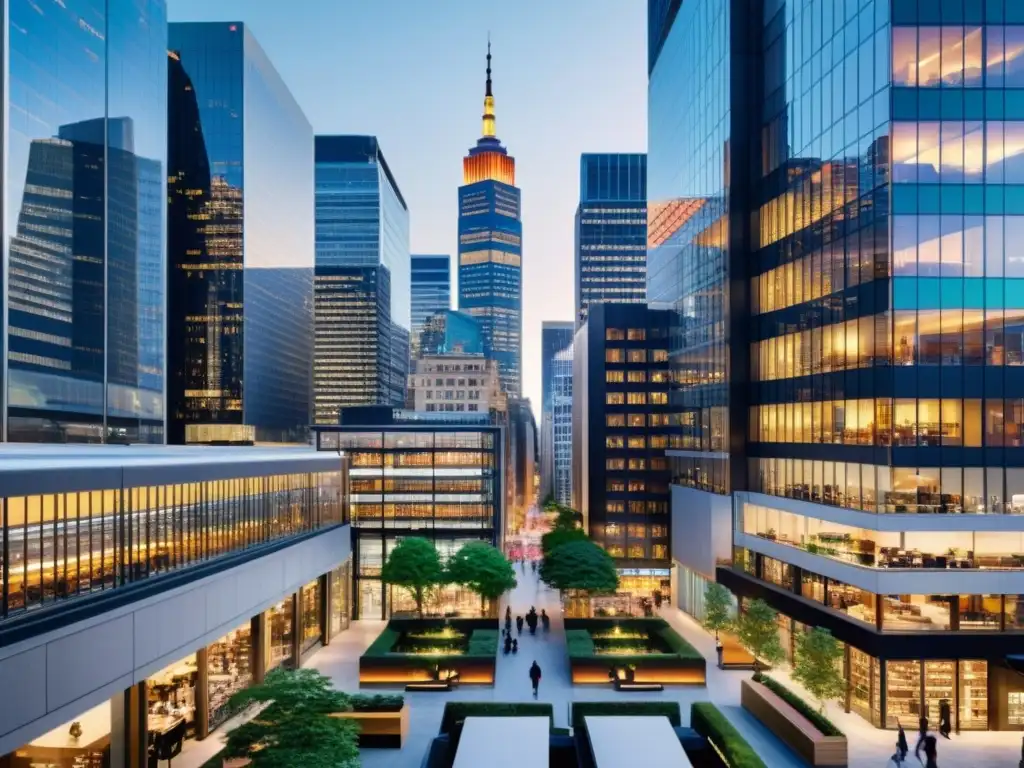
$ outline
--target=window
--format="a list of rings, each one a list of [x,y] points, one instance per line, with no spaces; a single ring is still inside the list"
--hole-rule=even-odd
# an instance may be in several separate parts
[[[646,427],[646,415],[644,414],[632,413],[628,415],[628,423],[629,427]]]
[[[645,383],[646,379],[646,375],[645,371],[640,371],[632,370],[628,372],[628,377],[627,379],[629,383]]]
[[[606,470],[611,471],[620,471],[625,469],[625,460],[620,458],[615,459],[606,459]]]
[[[628,351],[628,363],[646,363],[647,359],[647,354],[645,349],[632,349]]]
[[[627,339],[631,341],[643,341],[646,337],[645,329],[641,328],[630,328],[627,332]]]
[[[606,490],[609,492],[624,492],[626,487],[624,481],[616,479],[608,479],[606,483]]]
[[[652,362],[657,363],[668,362],[669,359],[668,350],[652,350],[652,356],[651,358]]]
[[[668,405],[668,394],[665,392],[650,392],[650,403],[653,405]]]
[[[606,513],[624,513],[624,503],[620,501],[606,501]]]
[[[653,449],[666,449],[668,446],[668,437],[665,435],[652,435],[650,438],[650,447]]]
[[[606,357],[605,359],[606,363],[620,363],[624,362],[624,355],[622,349],[615,348],[613,349],[606,349]]]
[[[646,463],[645,459],[639,458],[630,458],[628,464],[628,468],[631,470],[644,470],[646,467]]]
[[[611,405],[623,405],[625,402],[625,397],[623,393],[619,392],[608,392],[606,395],[606,404]]]
[[[606,426],[611,427],[625,427],[625,414],[608,414],[606,417]]]
[[[629,492],[636,492],[643,493],[645,490],[645,481],[641,480],[630,480],[628,483],[628,488]]]
[[[647,505],[645,501],[628,501],[628,509],[630,514],[645,514],[647,510]]]
[[[620,449],[624,447],[624,439],[620,436],[606,436],[606,448],[613,449]]]
[[[629,392],[627,399],[629,405],[641,405],[646,404],[647,400],[645,392]]]
[[[641,450],[646,448],[646,441],[643,436],[633,437],[632,436],[628,438],[627,445],[628,449]]]
[[[625,339],[625,334],[622,329],[610,328],[606,328],[606,340],[611,341],[621,341]]]
[[[625,378],[624,372],[620,370],[606,370],[606,383],[623,383]]]

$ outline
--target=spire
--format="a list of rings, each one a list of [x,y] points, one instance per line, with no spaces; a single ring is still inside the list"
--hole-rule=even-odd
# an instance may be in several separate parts
[[[495,137],[495,127],[494,98],[492,92],[491,67],[491,55],[489,34],[488,32],[487,51],[486,86],[484,103],[483,126],[483,137]]]

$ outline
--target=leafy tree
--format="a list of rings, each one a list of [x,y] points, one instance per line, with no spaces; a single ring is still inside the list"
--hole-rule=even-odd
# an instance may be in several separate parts
[[[837,664],[844,654],[842,647],[827,629],[817,627],[808,632],[798,635],[796,645],[796,656],[793,675],[819,702],[819,711],[824,713],[826,701],[836,699],[846,691],[846,681]]]
[[[414,599],[419,617],[423,618],[423,603],[428,590],[444,582],[444,571],[435,545],[426,539],[418,537],[409,537],[401,540],[391,552],[381,570],[381,579],[384,583],[407,588]]]
[[[496,548],[485,542],[480,541],[467,544],[460,548],[450,560],[447,567],[448,577],[451,582],[463,585],[481,597],[481,614],[485,615],[485,600],[495,601],[508,591],[515,588],[517,584],[513,569],[507,558]]]
[[[540,575],[542,580],[551,587],[563,592],[571,590],[577,590],[592,593],[605,593],[614,592],[618,586],[618,577],[614,560],[604,549],[588,539],[565,542],[544,556],[540,569]]]
[[[556,518],[553,525],[553,529],[558,530],[574,530],[580,528],[582,524],[582,515],[577,511],[569,507],[558,504],[556,507]]]
[[[586,534],[582,529],[574,527],[570,528],[556,527],[541,536],[541,549],[543,554],[547,555],[559,546],[572,541],[585,541],[589,539]]]
[[[707,585],[704,598],[705,616],[703,625],[706,630],[715,633],[716,642],[719,640],[719,631],[728,629],[732,623],[731,611],[732,607],[732,597],[728,589],[719,583],[712,582]]]
[[[279,668],[267,673],[264,681],[239,692],[230,699],[231,706],[241,709],[255,703],[265,705],[256,716],[228,733],[225,753],[227,757],[249,759],[253,768],[356,768],[360,765],[358,746],[359,727],[354,721],[333,717],[331,713],[352,710],[348,696],[333,689],[329,678],[312,669],[287,670]]]
[[[754,679],[759,680],[761,676],[760,665],[761,660],[769,665],[778,663],[786,657],[780,641],[777,620],[777,612],[761,599],[754,599],[748,606],[746,611],[741,613],[736,623],[737,634],[740,641],[754,656]]]

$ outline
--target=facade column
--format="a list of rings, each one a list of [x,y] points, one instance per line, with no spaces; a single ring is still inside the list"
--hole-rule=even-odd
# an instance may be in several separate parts
[[[254,684],[262,683],[265,677],[268,658],[268,642],[269,644],[266,610],[252,617],[250,628],[252,678]]]
[[[330,615],[331,597],[330,593],[331,583],[330,572],[319,576],[320,592],[320,611],[321,643],[325,648],[329,643],[331,631],[330,621],[331,617]]]
[[[111,698],[110,768],[147,768],[148,759],[148,736],[146,684],[143,680]]]
[[[197,675],[195,695],[196,712],[195,719],[196,734],[198,739],[205,739],[209,734],[209,671],[208,648],[204,646],[196,651]]]
[[[302,615],[301,603],[302,599],[303,589],[301,586],[292,596],[292,655],[293,661],[292,668],[297,669],[301,667],[302,633],[301,619]]]

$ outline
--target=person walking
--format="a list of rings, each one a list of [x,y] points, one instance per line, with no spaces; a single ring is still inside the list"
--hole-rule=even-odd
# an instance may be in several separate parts
[[[507,606],[505,615],[506,623],[510,620],[512,615],[510,606]]]
[[[898,766],[902,765],[906,759],[909,749],[905,732],[899,720],[897,719],[898,730],[896,746],[896,750],[891,758],[891,762]]]
[[[924,768],[938,768],[937,759],[937,740],[935,736],[931,734],[927,734],[925,741],[924,749],[926,759],[924,764]]]
[[[537,563],[536,559],[531,561],[531,566],[533,574],[537,574]]]
[[[529,676],[531,681],[533,693],[533,698],[537,700],[538,694],[539,684],[542,676],[541,669],[535,660],[534,660],[529,670]]]
[[[522,632],[524,621],[523,617],[521,615],[516,617],[517,634],[521,636]]]
[[[951,729],[951,710],[949,701],[946,699],[941,699],[939,706],[939,734],[949,740]]]
[[[543,630],[546,632],[550,629],[550,617],[546,613],[546,609],[542,609],[540,617],[541,622],[543,626]]]
[[[919,718],[919,735],[914,752],[915,756],[920,762],[920,748],[923,746],[928,735],[928,722],[927,717],[923,716]]]

